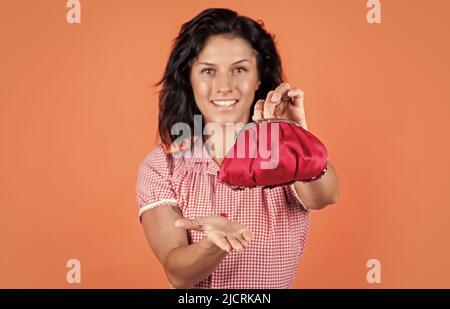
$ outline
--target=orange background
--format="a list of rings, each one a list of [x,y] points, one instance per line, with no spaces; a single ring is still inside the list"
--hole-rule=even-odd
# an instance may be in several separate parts
[[[449,235],[450,201],[448,185],[450,148],[447,141],[450,130],[449,57],[450,2],[446,0],[422,1],[400,0],[382,1],[382,24],[367,24],[366,0],[326,1],[142,1],[81,0],[81,24],[67,24],[66,19],[66,1],[12,1],[0,1],[0,59],[1,145],[0,288],[164,288],[168,286],[161,267],[148,246],[137,218],[134,189],[138,165],[154,146],[157,123],[157,89],[151,86],[161,78],[171,44],[182,24],[207,7],[227,7],[255,19],[262,19],[269,30],[275,34],[288,82],[305,90],[305,108],[310,130],[326,143],[341,183],[342,192],[338,204],[313,214],[310,235],[295,288],[357,288],[450,287],[450,239]],[[67,284],[65,263],[72,258],[81,260],[81,284]],[[372,258],[381,260],[381,284],[368,284],[366,261]]]

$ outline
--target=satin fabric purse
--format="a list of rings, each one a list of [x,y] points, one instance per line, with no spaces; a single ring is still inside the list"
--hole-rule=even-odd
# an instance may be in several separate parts
[[[295,122],[285,119],[271,119],[246,124],[236,135],[234,145],[228,152],[221,164],[219,175],[220,181],[231,186],[235,190],[257,187],[269,187],[294,183],[296,181],[308,182],[320,178],[327,170],[328,153],[326,147],[318,138]]]

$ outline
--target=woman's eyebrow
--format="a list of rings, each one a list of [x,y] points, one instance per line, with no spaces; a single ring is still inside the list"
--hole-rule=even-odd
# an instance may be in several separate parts
[[[244,61],[251,62],[247,59],[242,59],[240,60],[232,63],[232,65],[234,65],[242,62],[246,62]],[[197,64],[201,64],[213,66],[216,64],[205,62],[200,62]]]

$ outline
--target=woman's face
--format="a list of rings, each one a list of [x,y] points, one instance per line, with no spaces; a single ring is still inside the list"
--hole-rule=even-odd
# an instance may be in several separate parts
[[[190,79],[196,103],[204,118],[206,123],[215,122],[220,124],[233,123],[247,123],[250,115],[250,108],[254,98],[255,92],[259,84],[255,52],[247,41],[238,37],[232,38],[221,35],[210,37],[195,61],[192,66]]]

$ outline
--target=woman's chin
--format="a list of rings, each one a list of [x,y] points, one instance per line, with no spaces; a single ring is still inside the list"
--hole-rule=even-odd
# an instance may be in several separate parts
[[[236,125],[240,123],[247,123],[243,121],[242,122],[242,117],[235,117],[230,116],[226,117],[216,117],[212,119],[209,123],[213,123],[220,126],[229,126]]]

